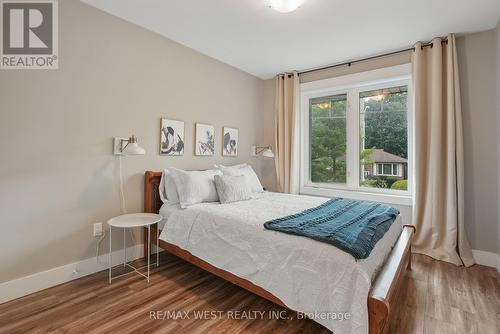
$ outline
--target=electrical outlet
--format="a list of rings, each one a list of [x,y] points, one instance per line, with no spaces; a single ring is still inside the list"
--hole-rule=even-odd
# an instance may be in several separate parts
[[[94,223],[93,228],[93,233],[94,237],[97,237],[102,235],[103,233],[103,227],[102,222],[97,222],[99,223]]]

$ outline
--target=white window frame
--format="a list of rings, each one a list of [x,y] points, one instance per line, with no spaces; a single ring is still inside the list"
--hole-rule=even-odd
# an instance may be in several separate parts
[[[300,165],[300,194],[333,197],[337,196],[356,199],[377,201],[394,204],[412,205],[413,179],[413,110],[414,100],[411,76],[411,63],[332,78],[305,83],[300,85]],[[360,129],[359,92],[399,86],[408,86],[408,105],[407,109],[408,143],[408,187],[407,191],[364,187],[360,185],[359,138]],[[335,183],[313,183],[310,178],[309,107],[310,99],[337,94],[347,94],[346,129],[347,142],[346,153],[347,174],[345,184]]]

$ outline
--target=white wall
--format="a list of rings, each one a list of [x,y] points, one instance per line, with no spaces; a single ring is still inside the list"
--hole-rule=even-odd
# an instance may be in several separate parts
[[[128,157],[124,160],[125,191],[129,213],[141,211],[143,204],[143,173],[147,170],[158,170],[170,166],[192,169],[211,167],[215,163],[234,163],[249,161],[259,169],[259,160],[250,157],[250,146],[259,142],[262,135],[263,81],[255,77],[75,0],[59,1],[60,61],[58,71],[0,71],[0,221],[2,229],[0,236],[0,282],[92,257],[95,253],[95,240],[92,234],[92,224],[119,214],[117,159],[111,155],[111,137],[135,134],[147,152],[146,156]],[[186,121],[186,147],[184,157],[166,157],[159,154],[160,117],[168,117]],[[212,123],[216,128],[216,155],[212,157],[193,157],[194,122]],[[225,125],[239,127],[239,156],[235,158],[221,158],[221,128]],[[104,241],[101,250],[109,249]],[[136,233],[135,241],[143,242]]]

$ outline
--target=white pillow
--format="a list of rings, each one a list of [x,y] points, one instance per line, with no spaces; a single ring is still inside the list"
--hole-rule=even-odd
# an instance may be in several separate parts
[[[238,176],[242,175],[245,176],[248,185],[250,189],[253,193],[260,193],[264,191],[258,177],[253,169],[250,165],[244,164],[243,165],[239,165],[228,167],[219,165],[219,169],[222,171],[223,175],[232,176]]]
[[[221,204],[229,203],[239,201],[247,200],[252,198],[251,191],[244,175],[237,176],[233,176],[215,175],[214,179],[217,191]]]
[[[172,177],[171,171],[169,167],[162,172],[162,176],[160,181],[159,190],[160,198],[163,203],[169,202],[170,203],[179,203],[179,199],[176,185]]]
[[[219,200],[214,181],[214,175],[221,175],[220,171],[215,169],[204,171],[186,171],[173,168],[168,168],[176,185],[179,198],[180,205],[183,209],[194,204],[205,202],[215,202]]]
[[[216,164],[215,163],[214,168],[219,169],[221,169],[221,167],[226,168],[238,169],[247,166],[247,164],[245,163],[241,163],[243,164],[239,164],[231,166],[218,165]]]

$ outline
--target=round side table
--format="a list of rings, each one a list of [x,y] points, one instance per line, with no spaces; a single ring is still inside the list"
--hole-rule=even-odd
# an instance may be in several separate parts
[[[116,277],[112,278],[112,228],[123,228],[123,246],[124,258],[123,267],[127,266],[134,270],[138,274],[146,278],[149,284],[150,272],[150,263],[151,233],[150,235],[151,226],[159,222],[163,219],[161,215],[149,213],[135,213],[133,214],[127,214],[115,217],[107,221],[108,226],[109,224],[109,283],[111,285],[112,279],[120,277],[127,274],[120,275]],[[132,228],[136,228],[139,227],[146,227],[148,230],[148,244],[147,275],[142,273],[136,268],[126,261],[126,248],[125,241],[126,229]],[[156,244],[158,245],[159,232],[157,228],[156,239]],[[159,258],[157,252],[156,263],[157,267],[159,264]]]

